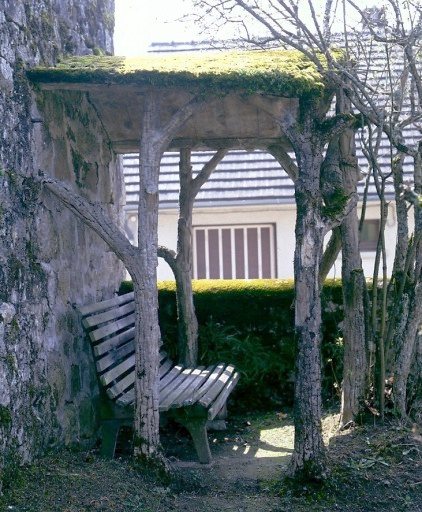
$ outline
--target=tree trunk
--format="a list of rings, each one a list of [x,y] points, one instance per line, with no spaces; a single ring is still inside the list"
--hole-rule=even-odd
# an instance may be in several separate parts
[[[395,406],[402,417],[407,417],[407,385],[413,359],[416,357],[416,344],[418,341],[418,333],[422,319],[422,207],[417,203],[414,207],[415,228],[412,246],[408,250],[407,259],[405,267],[405,278],[408,273],[407,269],[411,266],[413,271],[409,272],[413,286],[410,294],[409,309],[406,328],[404,335],[401,340],[396,340],[397,352],[394,371],[394,377],[393,394]],[[414,182],[415,192],[421,196],[422,194],[422,143],[419,147],[419,152],[414,159]],[[412,264],[408,264],[411,260]]]
[[[422,334],[419,332],[416,339],[415,356],[413,360],[411,371],[408,381],[407,402],[407,408],[412,419],[417,424],[422,425]]]
[[[163,153],[177,130],[197,109],[201,104],[201,99],[194,97],[176,111],[166,123],[162,124],[156,95],[161,93],[150,89],[144,96],[141,124],[139,176],[140,186],[138,212],[138,250],[139,258],[138,265],[128,269],[134,281],[136,312],[136,339],[135,420],[134,425],[135,433],[134,456],[138,458],[165,468],[164,460],[159,453],[159,350],[161,339],[158,318],[157,264],[158,248],[158,208],[159,202],[158,189],[160,162]]]
[[[422,315],[422,283],[418,283],[415,288],[411,303],[409,314],[405,331],[402,339],[397,340],[398,348],[394,377],[394,404],[401,417],[407,418],[407,383],[411,368],[412,362],[412,357],[414,356],[418,332]]]
[[[359,234],[358,229],[359,223],[356,205],[344,219],[341,225],[342,245],[342,284],[344,311],[343,332],[344,354],[344,365],[340,424],[343,426],[354,420],[361,408],[367,387],[368,366],[367,349],[367,327],[365,305],[366,285],[359,248]],[[356,192],[357,182],[357,165],[341,164],[343,175],[343,187],[346,195]],[[345,163],[345,147],[354,144],[354,134],[352,130],[340,137],[340,145],[344,149],[340,152],[341,158]],[[350,148],[348,152],[353,157],[353,152]]]
[[[406,266],[407,255],[410,249],[409,242],[408,209],[408,205],[403,194],[404,178],[403,166],[405,154],[401,152],[397,152],[394,159],[393,171],[395,198],[395,208],[397,220],[397,232],[394,261],[390,281],[388,285],[387,295],[389,300],[389,306],[388,325],[386,339],[386,372],[388,377],[394,374],[395,352],[392,342],[398,325],[402,324],[403,314],[408,315],[408,308],[404,308],[403,295],[405,289],[407,277]]]
[[[295,193],[297,210],[296,225],[296,244],[294,260],[295,294],[295,331],[297,343],[294,416],[295,420],[295,443],[291,466],[291,470],[295,476],[319,480],[324,477],[326,469],[325,449],[321,431],[321,357],[320,353],[321,335],[321,307],[319,273],[323,247],[324,225],[321,218],[322,198],[320,192],[320,171],[322,160],[322,149],[319,141],[312,139],[311,129],[309,125],[309,132],[302,136],[295,149],[299,170],[299,176],[296,182]]]
[[[153,271],[148,274],[144,274],[141,269],[142,263],[138,272],[131,274],[133,282],[135,305],[135,340],[138,342],[136,346],[136,370],[135,391],[136,398],[135,405],[134,428],[135,432],[134,441],[134,456],[144,461],[151,462],[161,462],[159,450],[159,391],[158,387],[159,347],[160,334],[157,328],[158,320],[154,318],[158,313],[156,296],[153,292],[152,277]]]
[[[191,153],[189,149],[181,149],[180,154],[180,184],[179,207],[178,235],[176,265],[177,269],[175,274],[178,317],[178,349],[179,359],[182,364],[189,366],[196,366],[198,354],[197,338],[198,332],[198,324],[194,308],[192,286],[192,215],[194,196],[191,189],[192,175],[192,169],[190,157]]]
[[[365,328],[366,328],[364,299],[365,291],[365,279],[362,269],[347,269],[343,268],[343,301],[345,314],[343,324],[344,354],[344,364],[340,423],[342,427],[354,421],[361,408],[365,394],[367,381],[367,362]],[[343,252],[347,244],[343,243]],[[347,271],[347,279],[344,276]]]
[[[194,200],[201,187],[207,180],[212,172],[228,151],[219,149],[204,166],[194,179],[192,178],[191,151],[188,147],[180,150],[179,174],[180,180],[179,209],[177,255],[172,251],[164,247],[159,247],[159,256],[164,258],[171,268],[175,276],[178,320],[178,349],[179,361],[186,366],[195,366],[197,362],[198,348],[198,325],[194,307],[192,287],[192,269],[193,265],[192,248],[192,220]]]
[[[359,249],[359,241],[357,207],[355,203],[343,220],[339,229],[342,252],[342,282],[344,313],[343,329],[344,351],[344,368],[342,392],[341,426],[354,420],[365,392],[367,360],[366,354],[365,289],[365,283]],[[351,128],[347,128],[340,134],[330,140],[321,171],[321,186],[327,211],[334,212],[350,197],[356,194],[359,169],[355,151],[354,132]],[[336,107],[337,113],[344,114],[351,109],[341,90],[338,94]]]
[[[130,269],[134,285],[134,292],[136,308],[136,363],[134,427],[135,431],[134,446],[134,456],[151,463],[159,460],[159,389],[158,385],[159,351],[161,340],[158,319],[157,258],[158,238],[157,234],[158,220],[158,183],[160,166],[161,148],[156,142],[158,138],[159,112],[152,94],[147,94],[144,99],[140,146],[140,159],[139,170],[140,184],[138,214],[138,247],[139,255],[138,268]]]

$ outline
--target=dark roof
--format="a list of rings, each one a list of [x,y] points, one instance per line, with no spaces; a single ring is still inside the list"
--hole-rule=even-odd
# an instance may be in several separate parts
[[[195,206],[204,206],[281,203],[291,202],[294,195],[293,183],[275,159],[270,155],[262,151],[230,151],[217,167],[209,179],[203,186],[198,194]],[[160,203],[160,208],[174,208],[178,205],[179,183],[178,170],[179,152],[168,152],[163,155],[161,166],[159,185]],[[132,207],[138,203],[139,186],[138,167],[138,155],[132,154],[123,156],[127,206]],[[212,156],[214,152],[192,152],[192,159],[194,176]]]
[[[294,189],[293,182],[271,154],[258,150],[252,152],[236,150],[230,151],[220,163],[199,192],[194,207],[219,206],[232,206],[294,203]],[[178,207],[179,181],[178,172],[179,152],[166,152],[162,158],[159,183],[160,208],[174,208]],[[138,157],[137,153],[123,156],[127,209],[133,209],[138,203],[139,196]],[[192,152],[192,159],[194,176],[212,156],[214,152]],[[408,158],[405,162],[405,173],[407,180],[412,181],[412,161]],[[392,198],[394,194],[392,177],[387,180],[387,197]],[[368,200],[377,200],[375,185],[371,184],[368,191]],[[384,172],[388,172],[389,164],[388,154],[380,160]],[[358,191],[362,198],[365,185],[365,179],[359,183]],[[360,152],[360,162],[363,169],[366,162]]]

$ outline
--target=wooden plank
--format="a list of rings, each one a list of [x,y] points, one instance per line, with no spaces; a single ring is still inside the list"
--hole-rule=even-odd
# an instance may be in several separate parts
[[[127,330],[115,336],[102,341],[93,347],[94,354],[97,358],[116,347],[125,343],[131,341],[134,347],[133,341],[134,337],[134,327],[132,327]]]
[[[159,370],[160,380],[167,374],[174,365],[174,364],[170,359],[166,359],[160,366]]]
[[[135,392],[134,387],[132,387],[129,389],[120,396],[115,402],[119,405],[125,406],[124,407],[132,405],[134,402],[135,396]]]
[[[84,318],[82,322],[84,327],[88,329],[94,327],[98,326],[103,323],[120,318],[129,314],[135,311],[135,305],[134,300],[119,307],[115,307],[101,313],[90,316]]]
[[[161,379],[159,384],[160,390],[163,389],[183,371],[183,367],[179,365],[176,365]]]
[[[174,403],[174,407],[183,407],[188,406],[193,404],[193,399],[199,389],[205,382],[213,371],[216,365],[211,365],[205,369],[200,373],[198,377],[192,384],[190,388],[186,389],[184,393],[177,398],[177,403]]]
[[[188,406],[196,403],[205,394],[206,394],[209,389],[213,384],[219,377],[224,370],[225,366],[222,362],[214,367],[213,371],[209,374],[207,379],[192,395],[189,399],[185,401],[184,405]]]
[[[106,386],[117,379],[123,374],[130,370],[135,368],[135,353],[114,367],[104,373],[100,376],[100,380],[103,385]]]
[[[235,369],[232,365],[228,365],[224,370],[219,376],[218,378],[213,381],[211,386],[209,387],[207,391],[198,401],[199,404],[207,408],[213,402],[224,387],[232,375],[234,373]]]
[[[235,372],[225,386],[221,392],[215,400],[211,406],[208,411],[208,419],[211,420],[217,415],[222,408],[226,402],[229,395],[234,389],[239,379],[240,374],[237,372]]]
[[[123,406],[127,406],[133,404],[135,399],[135,391],[134,387],[132,387],[129,389],[120,396],[116,401],[116,403]]]
[[[78,309],[82,316],[84,316],[100,312],[112,307],[121,305],[134,299],[134,292],[129,292],[129,293],[96,303],[84,306],[79,307]]]
[[[99,328],[90,332],[89,335],[92,341],[98,341],[106,336],[116,333],[120,330],[122,330],[130,326],[134,325],[135,319],[135,314],[131,314],[131,315]]]
[[[113,399],[115,399],[120,395],[126,391],[130,386],[134,384],[135,378],[135,373],[136,372],[132,371],[122,379],[114,384],[108,388],[106,390],[107,395]]]
[[[125,391],[123,395],[119,396],[115,403],[125,406],[130,405],[134,402],[135,396],[135,392],[134,387]],[[166,359],[160,367],[159,372],[160,370],[160,376],[166,376],[174,365],[174,363],[170,359]],[[163,351],[160,355],[168,356]],[[172,375],[173,379],[177,374],[177,372]],[[133,382],[135,380],[133,377]],[[134,371],[133,374],[134,376]]]
[[[160,405],[162,408],[162,410],[167,410],[170,408],[178,407],[177,406],[179,400],[183,401],[182,396],[186,396],[186,393],[191,394],[194,387],[196,381],[201,378],[202,371],[204,370],[204,367],[197,367],[199,368],[192,369],[191,373],[176,387],[162,400],[160,396]]]
[[[159,400],[161,405],[168,396],[174,394],[177,389],[192,372],[194,370],[191,368],[186,368],[181,372],[179,373],[176,378],[171,381],[167,386],[163,387],[160,384],[160,393]]]
[[[126,357],[132,354],[134,350],[134,343],[129,343],[120,346],[116,349],[112,350],[105,355],[101,358],[96,361],[97,372],[101,373],[106,370],[114,364]]]
[[[168,354],[163,350],[162,349],[159,353],[160,360],[160,364],[162,364],[163,361],[167,358],[168,358]]]

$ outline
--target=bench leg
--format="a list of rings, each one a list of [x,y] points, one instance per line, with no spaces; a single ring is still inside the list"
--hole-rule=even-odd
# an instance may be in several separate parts
[[[200,463],[205,464],[209,464],[212,459],[207,436],[207,420],[206,416],[200,416],[190,415],[185,411],[174,411],[174,418],[186,428],[191,435]]]
[[[121,424],[121,422],[117,420],[107,420],[102,423],[102,441],[100,453],[103,457],[110,459],[114,457],[117,439],[117,438]]]
[[[207,430],[206,425],[206,421],[202,420],[185,420],[185,426],[189,432],[192,438],[200,463],[205,464],[209,464],[212,459],[208,441]]]
[[[224,405],[215,417],[207,422],[207,426],[208,430],[217,431],[224,431],[227,429],[227,425],[226,421],[227,417],[227,406],[225,403]]]

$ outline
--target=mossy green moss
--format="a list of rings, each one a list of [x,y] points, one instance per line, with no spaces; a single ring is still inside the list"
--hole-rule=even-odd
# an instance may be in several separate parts
[[[0,406],[0,427],[5,427],[9,426],[12,420],[12,416],[9,408],[5,406],[1,405]]]
[[[322,211],[323,215],[330,219],[334,219],[344,211],[346,205],[348,200],[349,200],[349,196],[345,194],[342,188],[336,188],[330,195],[329,201],[323,206]]]
[[[80,188],[84,188],[84,182],[89,172],[90,168],[89,164],[85,161],[80,153],[75,149],[71,148],[72,161],[74,174],[75,172],[76,183]]]
[[[29,71],[30,78],[34,82],[107,83],[152,85],[158,87],[176,86],[195,88],[210,92],[229,92],[233,90],[249,93],[259,92],[287,97],[296,97],[304,95],[321,95],[325,88],[324,77],[317,69],[316,65],[308,60],[299,52],[291,50],[256,50],[252,51],[233,51],[167,55],[149,55],[140,57],[96,56],[73,57],[65,59],[54,68],[40,67]]]

